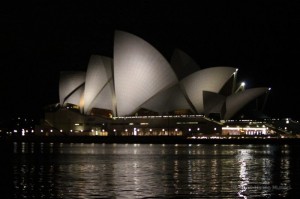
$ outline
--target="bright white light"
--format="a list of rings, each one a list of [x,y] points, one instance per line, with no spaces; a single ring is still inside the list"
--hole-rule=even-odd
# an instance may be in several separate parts
[[[244,87],[245,86],[245,82],[242,82],[241,85],[242,86]]]

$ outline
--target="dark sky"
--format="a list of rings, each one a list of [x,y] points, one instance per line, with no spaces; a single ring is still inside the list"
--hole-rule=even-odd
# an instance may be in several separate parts
[[[289,5],[283,1],[277,3],[270,1],[251,1],[242,3],[230,1],[161,1],[140,1],[128,1],[112,1],[80,2],[70,1],[58,4],[42,3],[29,4],[13,3],[0,6],[1,24],[0,34],[1,38],[1,77],[0,81],[1,95],[1,118],[17,114],[23,114],[33,116],[40,116],[44,105],[59,102],[58,90],[59,72],[69,70],[86,70],[90,54],[98,54],[112,57],[113,47],[113,36],[115,30],[123,30],[134,34],[142,38],[151,44],[169,60],[175,48],[179,48],[187,53],[203,68],[218,66],[230,66],[239,68],[238,78],[245,81],[248,88],[261,86],[272,87],[272,91],[269,96],[266,111],[270,116],[300,118],[298,79],[298,71],[299,61],[296,57],[300,51],[294,47],[297,41],[292,29],[299,21],[297,9],[294,5]]]

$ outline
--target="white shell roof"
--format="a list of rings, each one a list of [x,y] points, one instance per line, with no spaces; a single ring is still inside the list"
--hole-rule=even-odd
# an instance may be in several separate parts
[[[182,88],[183,88],[190,100],[196,109],[198,113],[204,113],[203,95],[203,91],[208,91],[216,93],[218,93],[226,82],[227,82],[236,70],[236,68],[230,67],[210,67],[212,68],[207,68],[196,72],[183,79],[180,83]]]
[[[64,103],[64,104],[67,103],[74,104],[80,106],[81,108],[83,104],[82,103],[82,99],[84,90],[84,86],[83,85],[81,86],[74,92],[69,96],[67,98]]]
[[[188,109],[192,110],[192,109],[186,99],[179,87],[178,83],[177,85],[174,86],[170,88],[159,93],[149,100],[144,104],[140,107],[144,108],[160,113],[164,113],[172,111],[179,109]]]
[[[85,81],[85,77],[86,73],[85,72],[71,71],[65,71],[67,72],[62,72],[60,73],[59,88],[59,92],[60,104],[62,105],[67,102],[70,103],[72,102],[69,101],[74,101],[73,102],[77,101],[77,98],[75,101],[75,95],[81,97],[77,94],[81,92],[79,91],[75,92],[83,85]],[[80,104],[72,103],[74,104],[78,105]],[[71,96],[74,95],[73,97]],[[79,98],[78,101],[80,100]]]
[[[248,89],[244,91],[236,93],[227,97],[226,102],[226,113],[224,117],[225,120],[229,119],[233,116],[243,107],[247,104],[254,99],[267,92],[268,88],[263,87],[261,88],[256,88]]]
[[[132,114],[135,111],[145,102],[160,91],[176,84],[178,81],[176,76],[170,65],[164,57],[152,46],[141,38],[123,31],[115,31],[114,52],[114,75],[115,91],[117,107],[117,112],[118,116],[123,116]]]
[[[94,101],[96,96],[103,90],[105,86],[112,77],[112,62],[111,58],[106,57],[97,55],[92,55],[89,62],[86,77],[84,95],[84,113],[90,112],[89,111],[93,108],[95,108],[90,104]],[[101,100],[97,103],[99,107],[103,107],[100,104],[102,103],[105,104],[109,103],[106,101],[111,101],[112,97],[112,95],[105,97],[104,99],[102,96]]]
[[[88,113],[92,108],[96,108],[112,110],[114,115],[115,115],[115,109],[113,105],[113,88],[112,81],[109,82],[109,83],[105,85],[103,89],[98,94],[91,103],[90,106],[90,110],[89,108]]]
[[[114,56],[113,63],[111,58],[95,55],[91,56],[86,73],[84,72],[73,71],[63,72],[60,74],[59,91],[60,104],[70,103],[78,105],[83,109],[85,114],[88,114],[92,108],[108,109],[113,111],[115,116],[122,116],[131,115],[139,109],[144,108],[161,113],[169,112],[180,109],[189,109],[200,114],[206,114],[220,112],[225,119],[229,119],[244,106],[252,100],[267,91],[267,88],[256,88],[233,94],[227,98],[219,93],[222,88],[230,79],[236,70],[236,68],[223,66],[208,68],[201,70],[197,70],[198,66],[188,55],[177,49],[174,53],[172,60],[173,69],[166,59],[152,46],[142,39],[132,34],[121,31],[115,31]],[[174,71],[177,71],[178,79]],[[182,80],[179,83],[178,78]]]

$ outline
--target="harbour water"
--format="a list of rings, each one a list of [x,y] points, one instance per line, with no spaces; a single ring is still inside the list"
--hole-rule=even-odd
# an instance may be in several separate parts
[[[131,198],[257,198],[293,198],[300,194],[300,158],[299,154],[300,146],[296,145],[274,145],[270,144],[256,145],[247,144],[241,145],[219,144],[183,144],[179,145],[173,144],[123,144],[45,143],[13,143],[8,151],[2,151],[1,184],[1,198]]]

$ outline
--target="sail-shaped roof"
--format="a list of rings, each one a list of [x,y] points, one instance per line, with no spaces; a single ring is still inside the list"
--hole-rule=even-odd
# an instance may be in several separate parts
[[[97,55],[93,55],[90,59],[87,70],[85,83],[84,98],[84,112],[87,113],[93,108],[91,104],[108,83],[110,79],[111,81],[112,75],[112,62],[111,58],[106,57]],[[108,96],[104,97],[106,98],[101,98],[101,101],[96,104],[100,105],[101,103],[105,104],[109,103],[106,101],[111,101],[111,99],[112,95]],[[109,88],[111,87],[106,87]]]
[[[141,38],[129,33],[121,31],[115,31],[114,52],[114,78],[117,109],[117,113],[119,116],[130,115],[135,111],[145,102],[160,91],[177,83],[178,81],[176,76],[170,65],[164,57],[152,46]]]
[[[226,113],[224,117],[224,119],[229,119],[233,117],[237,112],[247,104],[254,99],[267,92],[268,88],[264,87],[260,88],[256,88],[248,89],[244,91],[239,92],[227,97],[226,102]]]
[[[86,73],[85,72],[77,71],[66,71],[60,73],[59,88],[59,92],[60,104],[62,105],[68,102],[68,103],[72,103],[73,101],[73,104],[79,105],[79,102],[78,104],[74,102],[80,101],[80,94],[83,90],[82,89],[83,86],[85,81],[85,77]]]
[[[196,109],[198,113],[204,113],[203,92],[204,91],[208,91],[216,93],[218,93],[226,82],[227,82],[236,70],[235,68],[231,67],[210,67],[212,68],[207,68],[196,72],[183,79],[180,83],[182,88],[183,88],[187,95],[190,100]]]

